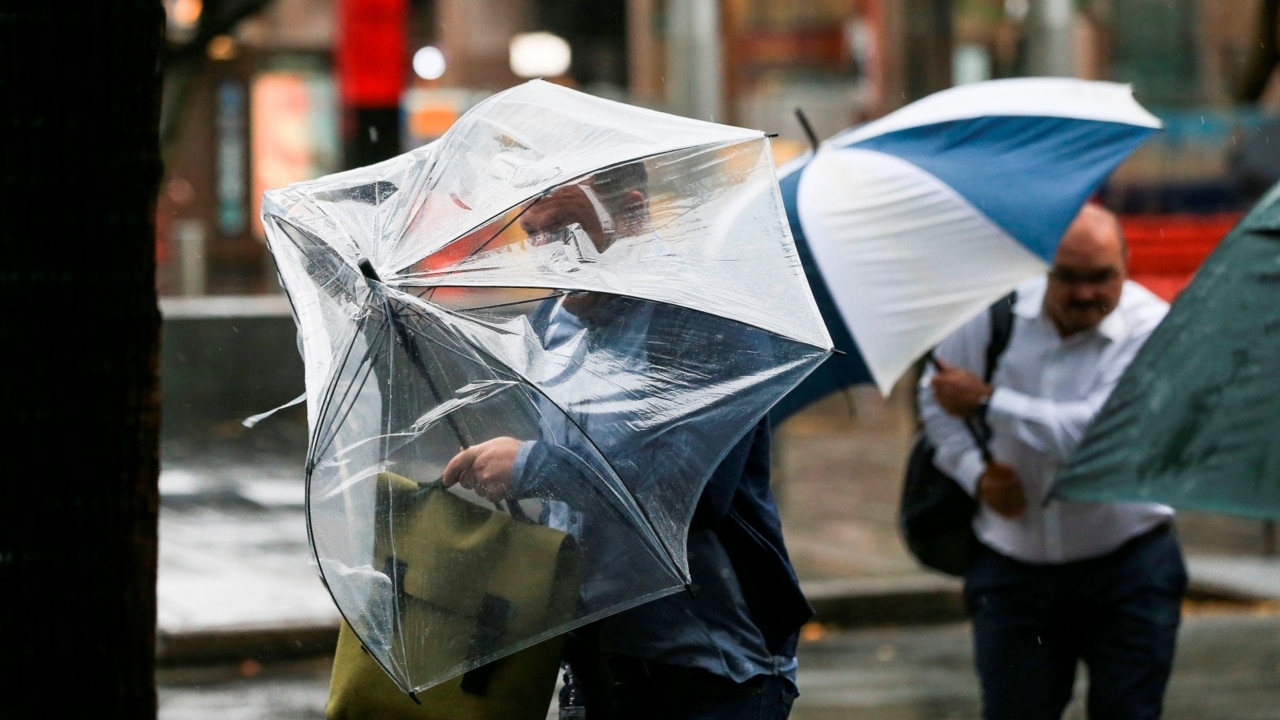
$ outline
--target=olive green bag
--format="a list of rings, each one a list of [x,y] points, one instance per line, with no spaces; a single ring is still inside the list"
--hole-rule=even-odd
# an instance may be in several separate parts
[[[397,588],[399,626],[394,635],[414,635],[410,629],[430,626],[433,631],[397,647],[405,663],[427,674],[442,672],[493,652],[496,643],[518,642],[573,617],[581,573],[576,545],[568,534],[471,503],[433,484],[424,486],[392,473],[378,476],[378,516],[385,519],[375,540],[373,567],[386,568]],[[411,696],[400,689],[365,650],[352,628],[343,622],[335,654],[326,717],[330,720],[524,720],[542,720],[546,716],[560,663],[564,636],[548,639]],[[468,568],[466,573],[442,572],[446,568]]]

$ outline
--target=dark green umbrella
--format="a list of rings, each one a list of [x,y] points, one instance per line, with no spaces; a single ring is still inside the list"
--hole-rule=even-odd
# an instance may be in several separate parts
[[[1077,450],[1059,474],[1054,498],[1107,501],[1158,501],[1175,507],[1269,519],[1280,519],[1280,187],[1274,186],[1213,251],[1124,375]]]

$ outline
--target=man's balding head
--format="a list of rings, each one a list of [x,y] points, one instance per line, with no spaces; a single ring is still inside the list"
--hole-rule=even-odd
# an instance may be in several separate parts
[[[1064,234],[1057,249],[1049,276],[1044,303],[1045,312],[1063,337],[1095,328],[1118,305],[1126,276],[1126,261],[1127,249],[1118,219],[1113,213],[1096,204],[1086,204]]]

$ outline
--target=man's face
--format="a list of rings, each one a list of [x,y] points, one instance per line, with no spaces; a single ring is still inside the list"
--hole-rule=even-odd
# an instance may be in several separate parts
[[[1097,208],[1085,208],[1068,229],[1060,243],[1050,270],[1044,303],[1045,311],[1063,337],[1095,328],[1114,310],[1120,299],[1126,274],[1123,248],[1118,228],[1112,216]]]

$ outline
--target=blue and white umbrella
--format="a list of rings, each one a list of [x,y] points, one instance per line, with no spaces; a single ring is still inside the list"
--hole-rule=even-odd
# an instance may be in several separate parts
[[[773,411],[778,419],[822,396],[849,385],[873,382],[884,395],[914,362],[966,320],[1051,263],[1058,241],[1082,205],[1119,163],[1160,126],[1159,120],[1137,104],[1128,85],[1063,78],[1017,78],[969,84],[938,92],[871,123],[846,130],[781,169],[780,182],[791,225],[812,286],[836,346],[848,355],[832,358]]]

